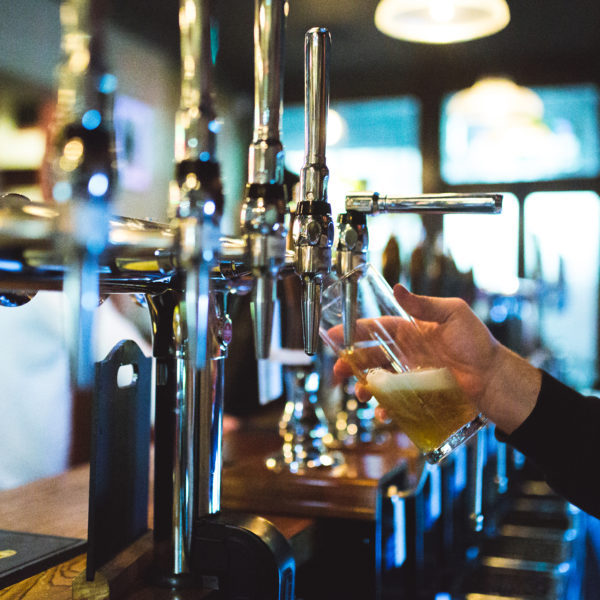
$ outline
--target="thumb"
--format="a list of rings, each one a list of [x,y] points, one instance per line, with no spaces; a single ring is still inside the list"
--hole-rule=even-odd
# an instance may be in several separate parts
[[[461,302],[461,299],[440,298],[418,295],[410,293],[402,284],[396,284],[393,289],[394,295],[399,304],[413,317],[419,320],[442,323],[448,319],[458,308],[457,303]]]

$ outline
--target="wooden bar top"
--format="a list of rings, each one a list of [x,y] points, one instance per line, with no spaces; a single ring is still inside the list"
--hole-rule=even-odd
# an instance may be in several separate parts
[[[424,467],[424,462],[414,447],[404,438],[394,438],[382,445],[365,445],[359,448],[340,451],[344,461],[340,466],[308,469],[301,473],[293,473],[288,470],[272,470],[266,467],[266,460],[281,450],[283,441],[275,429],[249,428],[230,432],[225,439],[222,490],[222,507],[229,509],[243,511],[314,518],[346,518],[364,520],[374,520],[378,486],[382,477],[403,466],[407,469],[411,482],[417,482]]]

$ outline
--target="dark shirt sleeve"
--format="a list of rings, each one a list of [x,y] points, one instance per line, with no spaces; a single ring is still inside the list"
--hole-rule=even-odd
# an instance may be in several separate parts
[[[555,491],[580,508],[592,515],[600,518],[600,475],[598,463],[598,451],[600,439],[600,398],[584,396],[555,379],[547,373],[543,372],[542,383],[535,408],[526,420],[511,435],[507,436],[498,431],[498,438],[512,445],[530,459],[541,471],[549,484]]]

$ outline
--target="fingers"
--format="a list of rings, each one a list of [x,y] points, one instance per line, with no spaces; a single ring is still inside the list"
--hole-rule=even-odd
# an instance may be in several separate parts
[[[372,395],[366,386],[365,386],[359,382],[356,382],[354,392],[357,399],[362,402],[367,402],[371,399]]]
[[[333,370],[333,375],[334,383],[337,384],[341,383],[343,380],[353,375],[352,367],[346,362],[342,360],[338,359],[334,365]]]
[[[420,320],[442,323],[448,319],[465,302],[458,298],[437,298],[413,294],[400,284],[396,284],[393,289],[394,295],[399,304],[413,317]]]
[[[353,376],[354,374],[350,365],[342,360],[337,360],[333,368],[333,380],[336,385],[341,384],[346,379]],[[367,387],[358,381],[355,384],[354,392],[358,400],[362,402],[367,402],[372,396]]]

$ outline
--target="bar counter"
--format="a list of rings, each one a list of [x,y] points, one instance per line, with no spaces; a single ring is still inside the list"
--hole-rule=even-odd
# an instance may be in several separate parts
[[[265,422],[252,420],[225,434],[223,454],[222,508],[224,512],[241,512],[261,515],[273,523],[289,541],[298,567],[313,559],[320,523],[344,519],[371,524],[375,521],[378,489],[380,479],[400,465],[409,465],[409,471],[416,484],[424,465],[411,445],[395,438],[384,445],[365,445],[360,449],[340,449],[344,458],[343,464],[334,468],[319,468],[300,474],[267,469],[265,459],[282,449],[282,440],[271,417]],[[0,492],[0,529],[83,539],[87,539],[89,465],[82,465],[57,476],[32,482],[16,489]],[[86,560],[85,553],[6,588],[0,592],[1,599],[26,599],[41,598],[52,600],[71,598],[73,581],[85,570]],[[110,580],[119,578],[119,570],[131,571],[136,578],[145,566],[149,566],[152,547],[152,479],[151,475],[147,534],[101,570]],[[129,581],[125,587],[129,590],[124,597],[140,600],[147,598],[161,599],[174,597],[169,591],[134,585]],[[186,599],[179,591],[177,597]]]
[[[89,480],[89,465],[82,465],[57,476],[38,480],[17,488],[0,492],[0,529],[56,536],[87,539]],[[72,599],[72,583],[85,569],[87,556],[83,553],[65,562],[1,590],[0,597],[4,600],[22,599],[27,600],[61,600]],[[268,515],[260,514],[271,521],[291,543],[297,561],[310,554],[311,534],[313,522],[310,518],[276,515]],[[118,576],[118,570],[130,570],[135,565],[135,572],[148,563],[152,547],[152,534],[150,531],[103,569],[108,571],[108,579]],[[193,593],[198,598],[198,591],[172,593],[168,591],[127,583],[127,587],[135,588],[125,596],[134,600],[178,598],[184,600]],[[151,500],[149,506],[149,527],[151,527],[153,515]]]

